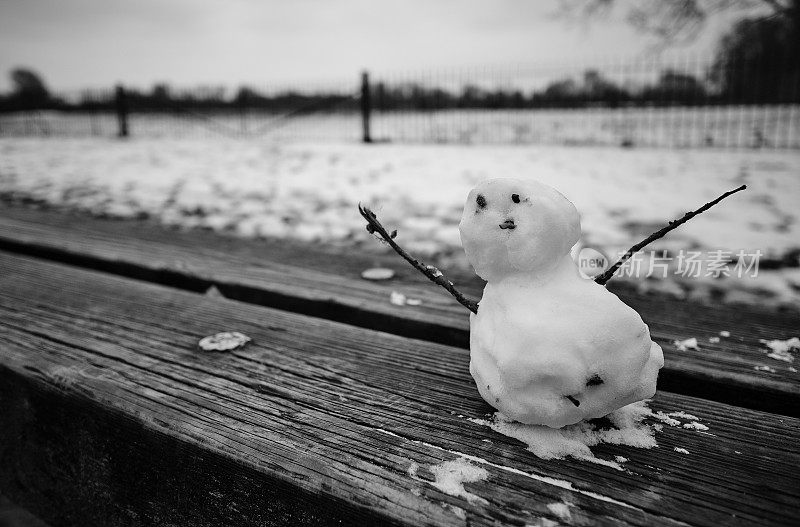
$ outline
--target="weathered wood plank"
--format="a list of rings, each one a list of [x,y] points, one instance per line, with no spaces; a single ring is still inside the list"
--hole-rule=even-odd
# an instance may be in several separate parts
[[[560,521],[547,504],[569,502],[574,525],[788,525],[795,521],[800,503],[800,421],[660,391],[652,405],[655,410],[690,412],[710,428],[707,434],[669,426],[656,436],[661,447],[647,451],[609,445],[594,449],[602,457],[625,455],[627,472],[573,460],[540,461],[517,442],[469,420],[491,411],[474,389],[463,350],[257,306],[213,298],[28,258],[0,254],[0,471],[0,490],[53,525],[65,525],[53,510],[67,508],[73,523],[100,524],[278,524],[271,513],[288,522],[328,523],[344,518],[347,524],[387,521],[410,524],[538,524],[541,518]],[[464,454],[488,470],[488,480],[466,485],[469,491],[488,501],[484,504],[445,494],[430,485],[433,477],[427,467]],[[195,348],[199,337],[221,330],[241,330],[255,339],[248,348],[227,354],[204,354]],[[413,463],[420,467],[415,477],[408,472]],[[676,453],[672,447],[686,448],[691,454]]]
[[[279,241],[243,241],[198,231],[186,232],[169,231],[143,222],[93,220],[84,216],[11,207],[0,211],[0,248],[43,257],[200,292],[214,285],[228,298],[289,310],[398,334],[461,347],[468,346],[468,317],[465,309],[393,255],[379,256]],[[678,300],[639,296],[618,290],[620,297],[639,311],[650,326],[653,337],[665,350],[666,364],[661,376],[662,386],[671,391],[796,417],[800,416],[800,373],[789,370],[788,364],[769,359],[760,340],[785,339],[800,334],[800,317],[785,314],[763,313],[742,307],[706,306]],[[359,277],[362,270],[378,264],[395,268],[398,277],[386,283],[367,282]],[[459,287],[478,298],[483,284],[476,276],[453,275]],[[388,300],[393,289],[423,301],[421,306],[394,306]],[[696,336],[701,350],[678,350],[672,342]],[[733,334],[717,343],[708,341],[725,330]],[[773,365],[775,372],[755,370],[762,365]]]

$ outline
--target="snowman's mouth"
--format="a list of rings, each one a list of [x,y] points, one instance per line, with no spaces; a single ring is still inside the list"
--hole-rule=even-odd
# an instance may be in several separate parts
[[[508,219],[498,226],[502,229],[515,229],[516,227],[515,223],[513,219]]]

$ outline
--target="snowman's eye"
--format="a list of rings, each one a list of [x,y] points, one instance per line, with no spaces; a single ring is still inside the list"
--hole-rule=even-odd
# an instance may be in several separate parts
[[[476,202],[479,207],[481,208],[485,208],[487,204],[487,202],[484,196],[479,194],[476,198]]]
[[[511,198],[514,203],[520,203],[520,196],[517,194],[512,194]]]

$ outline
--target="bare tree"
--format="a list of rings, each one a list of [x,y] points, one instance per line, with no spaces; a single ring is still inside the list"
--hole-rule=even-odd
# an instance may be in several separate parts
[[[792,0],[561,0],[557,15],[565,20],[589,24],[594,20],[609,17],[620,12],[630,25],[645,34],[652,35],[661,46],[683,43],[692,41],[704,27],[710,17],[719,14],[726,13],[742,18],[755,16],[790,17],[796,8],[796,1]]]
[[[714,63],[709,76],[724,97],[731,102],[784,103],[795,103],[799,101],[800,73],[800,0],[790,0],[776,7],[772,14],[741,19],[720,39]]]
[[[37,96],[46,97],[49,93],[44,82],[38,74],[30,69],[18,67],[10,71],[9,75],[13,86],[14,93],[21,94],[28,94]]]
[[[16,104],[22,108],[27,109],[39,107],[50,100],[50,94],[44,82],[38,74],[30,69],[19,67],[10,71],[9,75],[13,87],[13,91],[10,97]]]

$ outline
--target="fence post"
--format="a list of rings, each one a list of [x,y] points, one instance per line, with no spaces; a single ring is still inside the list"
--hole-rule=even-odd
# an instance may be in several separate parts
[[[122,85],[118,84],[115,90],[115,105],[118,123],[118,137],[129,137],[128,120],[128,114],[129,112],[126,93]]]
[[[371,103],[369,79],[369,75],[367,71],[363,71],[361,77],[361,99],[360,97],[362,120],[362,141],[365,143],[371,143],[372,141],[370,131],[370,123]]]
[[[239,115],[239,136],[244,137],[248,134],[247,125],[247,106],[253,98],[254,93],[248,89],[244,90],[240,90],[239,95],[236,100],[236,104]]]

